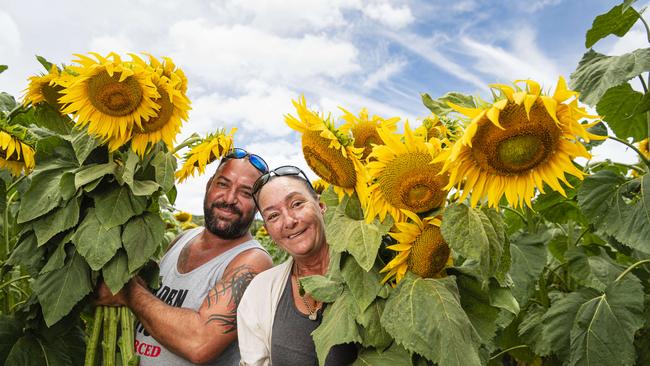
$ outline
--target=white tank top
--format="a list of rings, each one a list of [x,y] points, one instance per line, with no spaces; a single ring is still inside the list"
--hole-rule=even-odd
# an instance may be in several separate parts
[[[178,258],[183,248],[205,228],[199,227],[186,232],[162,259],[160,265],[161,287],[153,294],[169,305],[198,310],[209,292],[221,278],[229,263],[239,254],[249,249],[256,248],[266,250],[255,240],[251,240],[234,247],[187,273],[179,273],[177,267]],[[152,337],[138,321],[136,327],[135,348],[136,354],[140,356],[140,366],[152,365],[163,366],[185,366],[194,364],[178,356],[165,348]],[[220,354],[218,358],[206,365],[238,365],[240,357],[236,340]]]

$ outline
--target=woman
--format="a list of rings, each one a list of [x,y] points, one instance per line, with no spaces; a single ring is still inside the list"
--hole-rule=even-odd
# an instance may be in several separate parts
[[[237,318],[241,365],[318,365],[311,332],[321,323],[325,305],[312,298],[308,293],[300,295],[299,279],[306,276],[326,274],[329,262],[329,247],[326,241],[323,214],[326,209],[305,174],[299,168],[292,166],[283,166],[261,176],[253,185],[253,197],[264,221],[264,226],[275,243],[290,255],[290,259],[284,263],[260,274],[251,282],[240,303]],[[356,347],[353,343],[333,347],[327,357],[326,365],[344,365],[353,362],[356,357]]]

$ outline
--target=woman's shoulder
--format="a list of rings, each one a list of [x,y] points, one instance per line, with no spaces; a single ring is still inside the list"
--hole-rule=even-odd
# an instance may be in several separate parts
[[[263,288],[267,288],[271,289],[276,282],[284,282],[282,279],[286,277],[285,275],[291,266],[291,259],[290,259],[280,264],[262,272],[255,276],[251,282],[248,287],[254,289],[258,290]]]

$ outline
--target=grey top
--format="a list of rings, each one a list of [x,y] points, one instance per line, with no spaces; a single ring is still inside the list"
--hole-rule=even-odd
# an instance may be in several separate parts
[[[315,347],[311,334],[322,322],[322,311],[325,307],[324,303],[322,310],[318,310],[317,320],[310,320],[308,315],[301,313],[295,306],[291,285],[292,277],[289,276],[277,307],[272,329],[271,352],[272,357],[271,364],[275,366],[307,366],[311,365],[318,366]],[[340,344],[332,347],[326,359],[325,366],[349,365],[356,359],[357,349],[354,344]]]
[[[251,240],[232,248],[193,270],[187,273],[179,273],[177,266],[178,258],[183,248],[202,231],[204,227],[198,227],[185,233],[163,258],[160,264],[161,287],[153,294],[169,305],[198,310],[208,294],[209,290],[220,280],[231,261],[239,254],[249,249],[256,248],[264,250],[256,240]],[[194,364],[182,358],[168,350],[154,339],[141,324],[137,322],[136,329],[135,351],[140,357],[140,366],[156,365],[161,366],[188,366]],[[239,349],[236,341],[222,352],[219,357],[207,365],[234,366],[239,364]]]

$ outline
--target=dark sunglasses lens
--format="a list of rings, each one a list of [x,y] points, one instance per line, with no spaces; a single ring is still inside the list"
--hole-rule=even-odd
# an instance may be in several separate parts
[[[250,156],[249,154],[249,160],[252,165],[257,169],[263,173],[268,173],[268,166],[264,160],[262,158],[255,154],[251,154]]]
[[[270,173],[265,173],[265,174],[259,177],[254,184],[252,192],[254,196],[261,188],[263,186],[267,183],[270,177]]]
[[[298,175],[302,172],[297,167],[291,166],[283,166],[285,167],[281,167],[274,170],[274,173],[279,176],[294,175]]]
[[[237,159],[240,159],[244,157],[248,154],[246,151],[246,150],[239,148],[234,148],[228,156],[229,156],[233,157]]]

